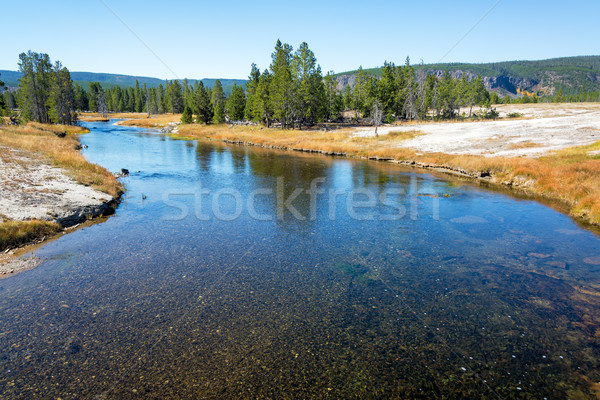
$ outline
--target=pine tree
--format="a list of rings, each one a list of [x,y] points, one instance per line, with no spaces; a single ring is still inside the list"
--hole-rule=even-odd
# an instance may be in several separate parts
[[[204,86],[202,82],[199,82],[197,88],[195,92],[197,108],[195,111],[197,116],[197,122],[206,124],[210,123],[212,119],[214,114],[210,103],[210,99],[209,95]]]
[[[471,81],[469,86],[468,93],[466,97],[468,99],[470,108],[469,113],[469,117],[473,116],[472,115],[472,109],[473,105],[477,105],[481,106],[489,100],[492,105],[498,103],[497,94],[493,93],[497,96],[493,103],[489,93],[485,87],[481,75],[478,75],[477,78]]]
[[[249,120],[253,120],[256,113],[255,109],[256,105],[256,92],[258,87],[260,76],[260,71],[254,63],[251,66],[251,71],[246,84],[246,96],[247,98],[244,113],[245,118]]]
[[[348,85],[347,84],[344,90],[343,98],[344,110],[349,111],[352,107],[352,90],[350,86]]]
[[[74,84],[75,107],[76,110],[85,111],[89,110],[89,100],[87,92],[77,84]]]
[[[397,84],[395,73],[396,68],[394,64],[385,62],[382,71],[381,77],[377,83],[377,96],[382,105],[385,115],[394,114],[397,110],[395,103],[396,100]]]
[[[337,118],[340,112],[338,99],[337,82],[333,74],[333,71],[329,71],[324,78],[324,83],[326,102],[326,115],[328,120],[331,121]]]
[[[183,110],[184,105],[183,104],[183,97],[181,85],[178,80],[172,80],[169,84],[167,91],[167,96],[169,100],[170,111],[172,114],[181,113]]]
[[[270,68],[271,75],[270,80],[269,94],[274,118],[280,122],[282,128],[288,127],[293,123],[293,119],[295,112],[295,108],[293,103],[295,89],[293,85],[291,67],[292,47],[288,44],[283,44],[279,39],[276,43],[275,50],[272,54],[272,62]]]
[[[406,85],[405,90],[405,102],[402,110],[404,117],[410,121],[418,118],[417,97],[417,89],[415,80],[414,69],[408,65],[408,57],[407,59],[407,66],[404,71]]]
[[[126,100],[126,110],[129,112],[135,112],[136,105],[135,104],[135,93],[133,88],[130,87],[125,90],[127,102]]]
[[[224,109],[225,103],[225,95],[220,80],[217,79],[214,84],[211,95],[211,103],[215,111],[218,104],[223,112]]]
[[[254,120],[264,122],[270,128],[274,112],[273,109],[273,101],[272,101],[270,89],[272,85],[271,82],[272,78],[269,70],[265,70],[261,76],[260,74],[259,83],[256,92],[256,99]]]
[[[49,114],[52,122],[67,125],[71,125],[76,121],[75,106],[75,95],[71,78],[68,69],[64,67],[58,60],[54,67],[54,71],[50,93],[48,100]]]
[[[454,118],[456,109],[456,101],[457,101],[455,88],[456,84],[450,73],[446,70],[438,86],[440,106],[441,106],[441,113],[443,118],[448,119]]]
[[[304,122],[311,125],[322,119],[325,112],[324,102],[325,98],[325,91],[321,69],[317,64],[315,55],[309,48],[307,42],[302,42],[293,57],[291,68],[293,72],[292,78],[296,81],[297,88],[295,102],[297,110],[297,115],[300,120],[300,128]]]
[[[356,81],[353,94],[353,107],[355,111],[355,118],[358,122],[359,117],[368,117],[371,112],[373,104],[376,98],[376,82],[370,74],[363,70],[362,66],[360,66],[356,76]]]
[[[99,83],[97,82],[91,82],[89,85],[89,110],[93,112],[98,112],[98,93],[101,88]]]
[[[19,55],[19,69],[22,74],[18,95],[23,117],[26,120],[31,120],[42,123],[50,123],[48,101],[52,77],[52,66],[48,55],[29,51]]]
[[[142,112],[143,110],[144,105],[142,92],[140,88],[138,80],[135,81],[134,94],[134,106],[135,110],[134,111],[138,113]]]
[[[191,109],[187,106],[185,106],[181,119],[181,123],[184,124],[189,124],[193,122],[193,118]]]
[[[164,88],[162,84],[159,84],[156,90],[156,102],[157,112],[158,114],[162,114],[166,112],[165,101],[165,93]]]
[[[242,120],[244,117],[244,113],[246,102],[244,91],[241,86],[237,86],[235,82],[231,94],[226,102],[226,108],[227,114],[231,120]]]
[[[5,91],[4,93],[6,104],[7,109],[9,110],[16,109],[17,107],[17,101],[15,96],[13,92],[11,91]]]
[[[0,116],[2,116],[6,114],[7,113],[7,109],[4,91],[5,91],[5,84],[1,79],[0,81]],[[1,119],[0,121],[0,125],[2,123]]]
[[[355,113],[355,120],[358,121],[360,117],[361,110],[363,109],[365,101],[365,94],[364,92],[366,87],[365,83],[366,79],[366,74],[361,65],[356,75],[356,79],[355,84],[352,95],[352,107]]]
[[[225,117],[223,109],[220,103],[217,102],[216,106],[214,108],[213,123],[218,124],[225,122]]]

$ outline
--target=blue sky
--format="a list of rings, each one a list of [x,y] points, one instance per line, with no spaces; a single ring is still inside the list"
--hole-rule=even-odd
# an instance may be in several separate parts
[[[600,54],[599,0],[590,0],[569,2],[548,0],[384,1],[380,0],[358,1],[228,1],[85,0],[73,1],[24,0],[14,1],[2,0],[1,12],[4,37],[0,59],[0,69],[17,69],[18,53],[29,50],[48,53],[53,60],[59,60],[72,71],[104,72],[165,78],[246,78],[253,61],[262,69],[268,67],[273,46],[278,38],[296,47],[303,41],[308,42],[324,72],[331,70],[338,72],[364,67],[380,66],[386,60],[402,65],[407,55],[414,62],[486,62],[523,59],[540,59],[564,56]],[[130,32],[120,19],[136,34]],[[486,17],[480,20],[494,6]]]

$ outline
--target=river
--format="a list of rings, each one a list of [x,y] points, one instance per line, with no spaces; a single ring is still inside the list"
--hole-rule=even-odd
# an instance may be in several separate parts
[[[389,164],[175,139],[139,128],[117,126],[111,123],[86,123],[92,132],[81,137],[86,158],[114,172],[127,167],[131,175],[122,179],[127,189],[120,207],[106,221],[77,230],[33,251],[45,261],[37,268],[0,281],[0,398],[334,398],[593,398],[600,381],[600,237],[554,209],[533,200],[518,198],[462,180]]]

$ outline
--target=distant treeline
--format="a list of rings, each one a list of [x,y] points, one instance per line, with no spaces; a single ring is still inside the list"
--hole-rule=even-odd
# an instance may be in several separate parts
[[[562,89],[558,89],[554,95],[548,96],[539,96],[536,94],[525,94],[519,97],[513,98],[506,96],[503,98],[499,98],[495,92],[491,92],[491,100],[492,104],[516,104],[539,103],[559,103],[589,102],[596,102],[600,101],[600,91],[594,91],[588,92],[583,86],[579,92],[580,93],[572,94],[564,94]]]
[[[353,118],[357,120],[376,116],[390,122],[400,119],[408,120],[429,118],[440,119],[457,118],[462,107],[468,108],[468,116],[472,116],[473,106],[486,106],[489,112],[490,97],[480,77],[469,81],[465,78],[456,80],[448,73],[439,79],[432,75],[417,74],[408,60],[403,68],[386,62],[380,79],[359,68],[354,86],[339,90],[337,80],[331,71],[323,76],[315,56],[306,43],[302,43],[295,52],[291,46],[278,40],[273,53],[271,65],[261,73],[256,64],[252,65],[245,92],[233,93],[226,101],[213,93],[210,102],[202,101],[204,94],[192,90],[191,96],[186,96],[184,122],[190,122],[194,113],[198,122],[209,122],[212,107],[214,121],[220,121],[224,101],[226,116],[233,120],[243,118],[269,126],[276,123],[285,128],[300,128],[320,122],[338,120],[344,111],[353,110]]]
[[[141,112],[150,114],[183,113],[182,122],[219,123],[228,120],[249,120],[269,126],[275,124],[287,128],[300,128],[321,122],[340,120],[343,115],[356,121],[369,119],[373,122],[404,120],[476,118],[495,118],[497,114],[491,105],[505,103],[599,101],[599,92],[564,95],[559,89],[553,97],[540,97],[528,94],[516,99],[498,97],[496,93],[487,91],[480,76],[470,80],[465,75],[455,80],[449,72],[439,77],[412,66],[408,57],[403,67],[386,62],[377,74],[358,68],[354,85],[340,88],[332,71],[324,76],[314,54],[304,42],[294,51],[292,46],[277,40],[270,65],[262,73],[254,63],[245,88],[234,84],[230,94],[226,96],[220,81],[216,80],[212,88],[205,86],[200,80],[190,84],[187,79],[167,81],[155,87],[149,88],[136,82],[134,87],[115,86],[105,89],[97,82],[93,82],[86,88],[73,83],[68,70],[58,60],[53,66],[48,55],[31,52],[19,54],[19,69],[22,75],[17,93],[5,90],[0,99],[0,113],[5,114],[12,109],[20,109],[22,120],[71,124],[76,121],[77,111],[98,112],[105,116],[110,112]]]

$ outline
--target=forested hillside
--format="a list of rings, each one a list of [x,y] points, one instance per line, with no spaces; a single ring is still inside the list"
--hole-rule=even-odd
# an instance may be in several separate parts
[[[540,96],[553,96],[559,89],[566,95],[582,92],[600,92],[600,56],[579,56],[533,61],[512,61],[480,64],[458,63],[424,64],[413,65],[415,71],[423,70],[427,73],[441,77],[447,69],[456,80],[464,74],[471,80],[481,74],[486,89],[497,92],[501,96],[509,95],[514,97],[524,92],[534,93]],[[78,72],[70,72],[73,82],[87,89],[90,83],[99,82],[105,91],[119,85],[122,88],[134,87],[137,81],[139,85],[149,88],[157,88],[160,84],[165,85],[165,81],[157,78],[104,73]],[[346,85],[354,86],[356,70],[335,74],[339,89],[343,90]],[[19,71],[0,70],[2,79],[8,87],[17,87],[21,75]],[[243,79],[219,79],[225,94],[231,93],[234,83],[243,87],[247,81]],[[376,77],[381,75],[383,67],[363,69]],[[216,79],[200,79],[205,87],[212,88]],[[189,85],[194,85],[197,79],[188,79]]]
[[[165,81],[157,78],[104,73],[80,72],[71,72],[71,79],[81,87],[88,88],[90,83],[97,82],[106,90],[118,86],[122,88],[134,87],[137,81],[140,86],[145,86],[149,88],[157,88],[160,84],[165,85]],[[205,79],[188,79],[189,84],[193,85],[197,81],[201,81],[205,87],[213,87],[217,79],[219,79],[221,83],[225,93],[231,93],[234,82],[238,85],[244,85],[246,81],[242,79],[221,79],[203,78]],[[19,86],[19,80],[22,75],[19,71],[0,70],[0,75],[6,86],[15,88]]]
[[[600,56],[577,56],[534,61],[512,61],[480,64],[458,63],[428,64],[414,65],[415,70],[423,70],[429,74],[441,76],[447,69],[455,79],[460,78],[463,74],[470,78],[481,75],[487,89],[495,91],[501,96],[508,95],[515,96],[525,91],[542,96],[554,95],[559,89],[565,94],[574,94],[582,91],[589,92],[596,92],[600,90]],[[357,70],[337,74],[338,82],[340,87],[347,85],[353,86]],[[366,69],[364,70],[376,76],[381,75],[383,67]]]

